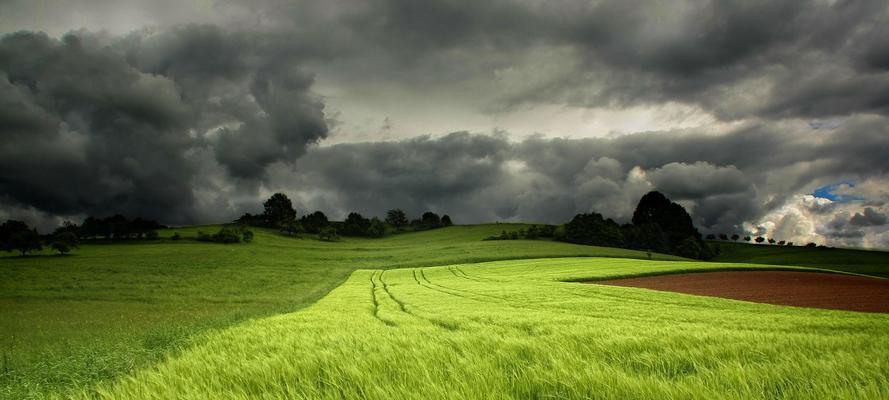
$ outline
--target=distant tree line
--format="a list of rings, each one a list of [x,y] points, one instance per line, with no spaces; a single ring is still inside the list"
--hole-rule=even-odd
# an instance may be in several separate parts
[[[299,217],[290,200],[284,193],[276,193],[263,203],[263,212],[257,215],[246,213],[234,222],[243,225],[276,229],[286,235],[297,235],[303,233],[317,235],[319,239],[327,241],[335,241],[341,236],[371,237],[378,238],[394,232],[418,231],[450,226],[454,223],[448,215],[439,215],[430,211],[425,212],[418,218],[410,220],[404,211],[397,209],[389,210],[383,220],[376,217],[368,218],[357,212],[350,212],[344,221],[331,221],[322,211],[316,211]]]
[[[596,212],[577,214],[568,222],[560,226],[548,225],[535,225],[515,231],[502,231],[500,235],[488,237],[484,240],[505,240],[551,238],[556,240],[579,244],[623,248],[678,255],[683,257],[708,260],[714,258],[719,250],[707,244],[693,224],[691,218],[684,208],[657,191],[653,191],[642,197],[633,215],[631,223],[620,225]]]
[[[620,225],[611,219],[604,218],[601,214],[595,213],[578,214],[564,226],[564,238],[557,238],[573,243],[624,248],[669,254],[690,258],[708,260],[716,256],[718,251],[707,244],[693,224],[690,216],[682,206],[670,200],[660,192],[652,191],[641,198],[634,212],[631,223]]]
[[[10,252],[17,251],[23,256],[33,252],[42,251],[45,245],[62,255],[67,254],[73,250],[79,248],[79,239],[75,230],[77,227],[69,222],[55,230],[51,235],[40,235],[35,228],[30,227],[22,221],[12,220],[8,220],[0,226],[0,249]]]
[[[724,241],[737,241],[742,240],[746,242],[754,242],[758,244],[768,243],[769,245],[786,246],[794,246],[794,242],[791,241],[779,240],[772,238],[768,238],[761,236],[752,237],[748,235],[742,237],[738,234],[729,235],[724,233],[718,235],[711,233],[706,236],[706,240],[713,241],[719,240]],[[827,248],[823,245],[819,245],[814,242],[809,242],[803,247],[814,248]]]

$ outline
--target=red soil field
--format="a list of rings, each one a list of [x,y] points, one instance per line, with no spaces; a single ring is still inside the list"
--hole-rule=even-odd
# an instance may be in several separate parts
[[[734,271],[732,272],[704,272],[597,281],[588,283],[642,288],[732,299],[780,305],[882,313],[889,313],[889,279],[885,279],[829,273],[780,271]]]

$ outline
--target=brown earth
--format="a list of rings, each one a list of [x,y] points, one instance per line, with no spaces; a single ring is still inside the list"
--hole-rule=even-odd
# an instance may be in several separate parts
[[[588,283],[642,288],[781,305],[869,312],[889,313],[889,279],[828,273],[783,271],[735,271],[731,272],[707,272],[665,275],[598,281]]]

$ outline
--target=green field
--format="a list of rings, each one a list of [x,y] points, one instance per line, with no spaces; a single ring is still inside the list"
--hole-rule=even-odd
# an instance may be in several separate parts
[[[742,243],[721,242],[710,242],[718,245],[721,252],[715,261],[724,262],[739,262],[778,265],[794,265],[833,269],[862,274],[889,278],[889,253],[882,251],[877,251],[831,248],[809,248],[798,246],[792,246],[758,245]]]
[[[59,257],[47,252],[37,256],[20,257],[13,253],[0,253],[0,399],[42,398],[48,393],[65,391],[73,387],[89,387],[99,381],[110,379],[162,360],[165,355],[200,338],[202,331],[224,328],[247,319],[294,311],[314,302],[347,279],[358,268],[390,268],[440,265],[520,258],[581,256],[648,257],[645,253],[544,241],[481,241],[485,237],[522,227],[518,225],[495,224],[454,227],[377,239],[346,238],[339,242],[323,242],[312,238],[296,239],[260,229],[251,244],[225,245],[188,240],[135,243],[84,244],[74,255]],[[161,237],[169,238],[175,232],[190,238],[199,230],[213,232],[217,226],[164,230]],[[677,259],[655,254],[654,259]]]
[[[223,245],[195,241],[86,244],[72,256],[0,254],[0,398],[20,399],[102,393],[111,398],[306,398],[329,397],[403,398],[516,397],[715,397],[794,397],[810,394],[852,398],[886,398],[889,364],[885,351],[889,319],[883,315],[800,309],[560,281],[695,269],[756,268],[760,266],[691,262],[673,257],[626,250],[573,245],[549,241],[482,241],[486,237],[521,225],[497,224],[453,227],[376,239],[347,238],[335,243],[258,231],[253,244]],[[889,267],[888,253],[855,251],[844,253],[841,264],[823,260],[819,249],[789,248],[799,253],[756,253],[782,249],[766,246],[723,245],[725,259],[747,257],[759,264],[805,265],[885,276]],[[217,227],[193,227],[163,231],[162,238],[177,232],[188,237]]]
[[[160,366],[99,389],[101,397],[118,399],[371,398],[378,399],[553,398],[819,398],[886,399],[889,392],[889,315],[792,308],[611,286],[559,282],[566,279],[593,278],[715,266],[706,263],[574,258],[510,261],[442,267],[355,271],[347,282],[304,311],[253,321],[220,333]],[[738,265],[715,265],[722,269]]]

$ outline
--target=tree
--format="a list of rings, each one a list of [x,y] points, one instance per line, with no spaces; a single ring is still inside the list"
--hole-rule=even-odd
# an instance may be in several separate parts
[[[626,224],[621,229],[627,247],[632,249],[643,250],[648,250],[663,253],[670,253],[672,250],[669,244],[669,239],[665,233],[658,224],[652,224],[636,225]]]
[[[778,241],[777,244],[781,246],[785,245],[786,241],[782,240]]]
[[[775,244],[775,242],[776,242],[774,238],[769,238],[768,241],[769,244]]]
[[[816,248],[817,246],[817,244],[813,242],[810,242],[805,245],[806,248]]]
[[[0,226],[0,249],[8,251],[15,250],[12,246],[12,236],[18,233],[29,230],[29,228],[26,223],[16,220],[8,220],[1,225]]]
[[[738,234],[734,234],[732,235],[731,236],[731,240],[736,241],[738,241],[740,237]]]
[[[322,229],[330,225],[330,223],[328,219],[324,213],[320,211],[316,211],[312,213],[304,216],[299,220],[303,228],[306,232],[315,234],[320,233],[321,229]]]
[[[641,198],[633,215],[632,222],[634,225],[657,224],[667,236],[670,247],[674,248],[681,242],[689,237],[694,237],[699,241],[703,238],[693,224],[691,218],[684,208],[677,203],[671,201],[658,191],[653,191],[648,193]]]
[[[755,242],[757,243],[761,243],[766,240],[761,236],[757,236],[755,239]]]
[[[711,234],[706,235],[706,240],[715,240],[716,238],[716,236],[715,235],[711,233]]]
[[[624,247],[625,242],[619,226],[612,219],[604,219],[601,214],[595,213],[589,213],[585,214],[578,214],[569,222],[565,226],[566,240],[573,243],[611,247]]]
[[[61,255],[67,254],[72,250],[78,248],[79,241],[77,235],[70,231],[62,231],[54,234],[50,247]]]
[[[452,226],[453,224],[449,215],[443,215],[441,218],[441,226],[445,227]]]
[[[268,227],[277,227],[280,223],[295,220],[296,218],[296,212],[293,208],[291,200],[284,193],[274,193],[268,200],[263,203],[264,209],[263,218]]]
[[[728,235],[726,234],[719,234],[719,239],[725,241],[729,240],[728,239]]]
[[[441,219],[436,213],[429,211],[426,212],[421,215],[421,226],[425,229],[432,229],[437,228],[441,226]]]
[[[702,254],[702,248],[699,240],[693,237],[689,237],[679,243],[675,250],[676,255],[683,257],[696,259],[700,259]]]
[[[363,236],[367,234],[367,231],[370,226],[370,220],[364,217],[360,214],[356,212],[352,212],[347,217],[343,224],[343,234],[351,236]]]
[[[751,237],[749,236],[744,236],[743,240],[748,242],[751,241]]]
[[[400,209],[394,209],[387,211],[385,222],[400,231],[409,223],[408,219],[405,213]]]
[[[366,234],[371,237],[384,237],[386,230],[386,225],[379,219],[377,217],[373,217],[370,221],[370,223],[367,229]]]
[[[36,229],[28,229],[16,232],[11,235],[9,242],[9,249],[20,251],[23,257],[32,251],[38,251],[42,250],[42,246],[39,234],[37,233]]]

